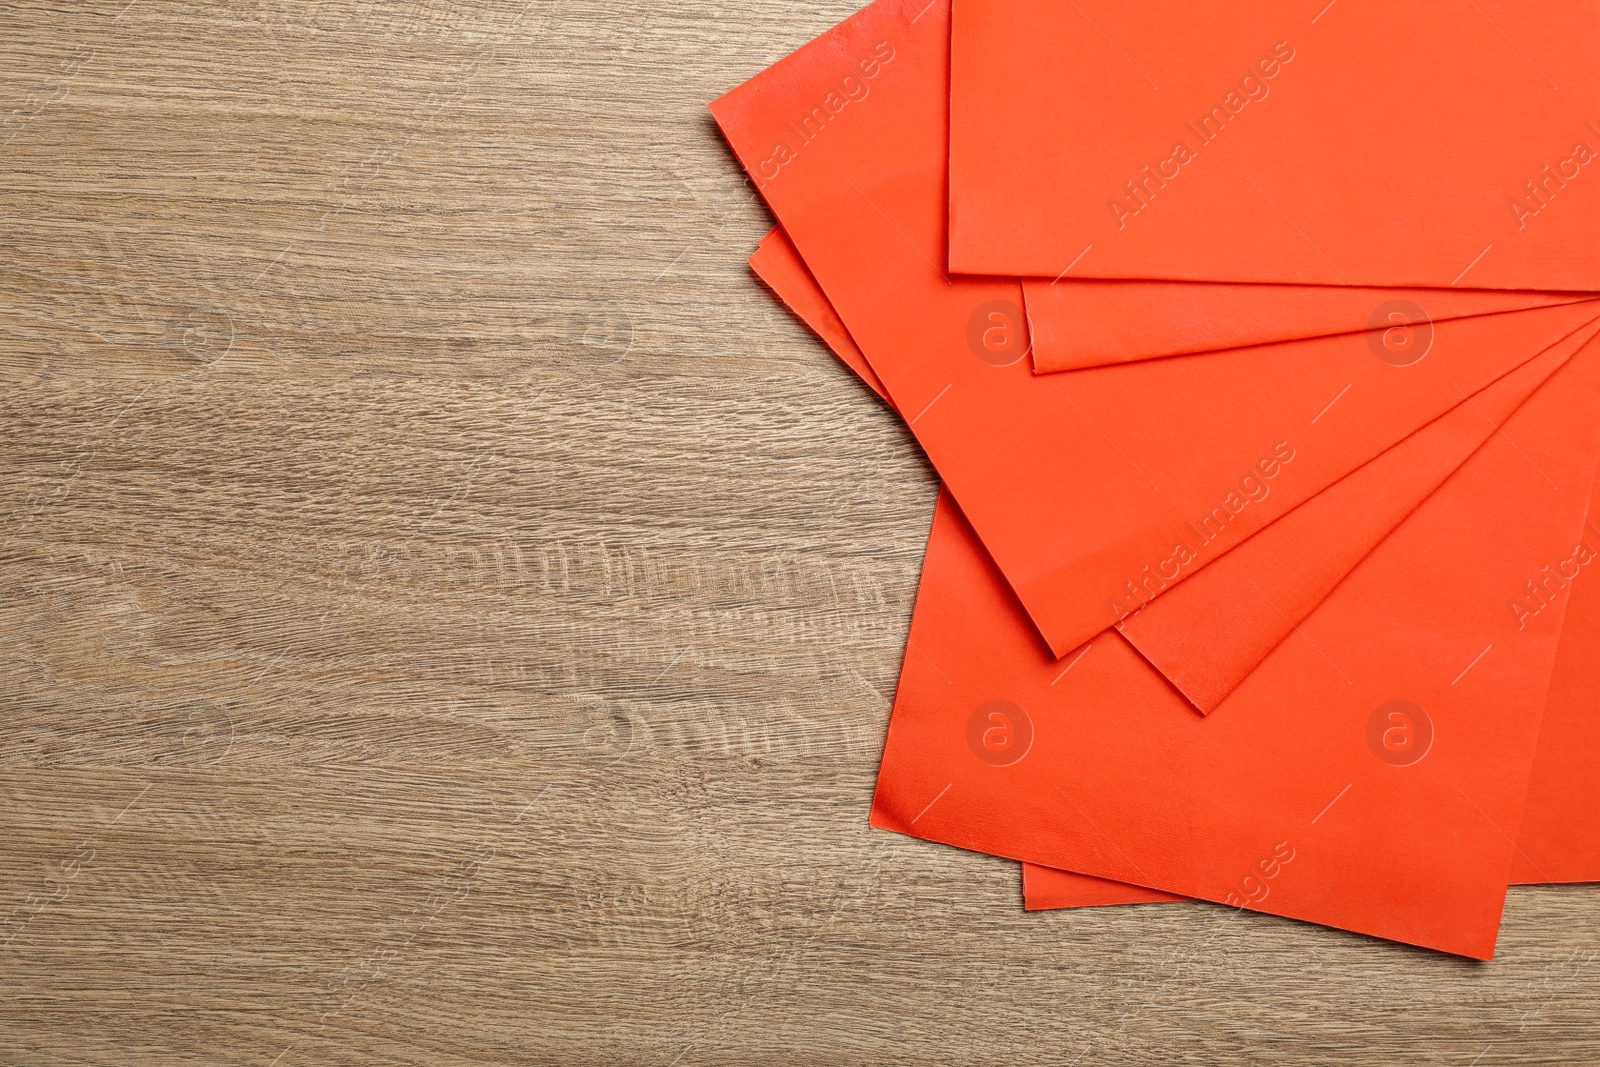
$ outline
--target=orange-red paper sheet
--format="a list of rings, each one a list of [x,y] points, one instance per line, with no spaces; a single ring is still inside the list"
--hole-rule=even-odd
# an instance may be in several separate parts
[[[1585,294],[1476,290],[1273,285],[1095,280],[1023,279],[1033,367],[1039,374],[1344,333],[1373,331],[1369,341],[1378,357],[1401,365],[1425,357],[1431,345],[1433,324],[1455,318],[1563,303],[1585,298]]]
[[[1600,343],[1592,343],[1560,370],[1497,434],[1351,573],[1302,625],[1307,641],[1282,643],[1212,717],[1200,718],[1121,637],[1109,631],[1064,668],[1030,640],[1027,621],[960,514],[946,499],[937,510],[873,810],[874,825],[959,846],[1482,958],[1490,957],[1567,598],[1554,592],[1531,605],[1529,583],[1574,572],[1594,560],[1579,544],[1600,449]]]
[[[886,392],[782,229],[774,228],[762,241],[748,261],[754,273],[823,340],[839,359],[861,376],[865,384],[889,403]],[[1180,896],[1112,880],[1026,863],[1022,865],[1025,907],[1036,910],[1187,900]]]
[[[1169,573],[1168,587],[1577,328],[1594,314],[1588,303],[1437,323],[1430,357],[1402,367],[1376,357],[1362,334],[1036,377],[1023,365],[1018,283],[946,277],[935,264],[944,240],[948,8],[881,0],[712,105],[717,119],[893,399],[1045,637],[1059,654],[1071,650],[1132,609],[1148,572]],[[782,149],[793,120],[818,100],[840,99],[842,77],[869,86],[810,140]]]
[[[1384,357],[1396,361],[1412,359],[1431,342],[1431,324],[1454,318],[1570,302],[1583,294],[1457,289],[1383,289],[1337,286],[1273,286],[1072,279],[1065,274],[1049,281],[1024,279],[1033,366],[1037,372],[1051,372],[1378,328]],[[831,119],[831,110],[793,127],[797,135]],[[862,78],[852,80],[842,101],[869,92]]]
[[[1540,385],[1600,330],[1600,324],[1592,322],[1327,488],[1204,568],[1193,579],[1151,599],[1121,623],[1119,631],[1203,713],[1214,711],[1278,643],[1298,635],[1297,627],[1340,581],[1511,416]]]
[[[1600,660],[1600,581],[1585,573],[1587,563],[1571,578],[1557,574],[1540,595],[1569,598],[1545,707],[1509,880],[1514,884],[1600,881],[1600,777],[1594,770],[1600,751],[1600,683],[1594,667]],[[1026,908],[1036,910],[1185,899],[1136,886],[1027,863],[1022,865]],[[1581,537],[1591,561],[1600,537],[1593,523],[1593,504],[1599,493],[1591,492],[1591,517]]]
[[[829,348],[834,354],[861,378],[866,385],[893,407],[884,386],[850,335],[847,328],[782,228],[774,227],[758,245],[748,262],[753,271]]]
[[[1577,290],[1600,289],[1600,183],[1592,172],[1600,144],[1600,6],[1593,0],[1555,0],[1533,5],[1506,0],[1398,0],[1380,5],[1319,0],[1075,0],[957,0],[952,59],[949,265],[956,272],[1053,278],[1070,265],[1076,277],[1345,285]]]
[[[1600,751],[1600,687],[1594,683],[1592,665],[1600,656],[1600,585],[1576,582],[1566,614],[1533,770],[1519,844],[1513,863],[1513,883],[1600,880],[1600,778],[1592,774],[1593,755]],[[883,389],[781,228],[773,230],[749,260],[757,275],[881,396]],[[1186,898],[1143,887],[1031,864],[1023,864],[1024,897],[1029,910],[1182,900]],[[1223,558],[1226,562],[1251,547],[1379,462],[1374,461]],[[1237,625],[1207,627],[1213,643],[1237,644]],[[1534,372],[1532,363],[1485,392],[1504,390],[1515,376]],[[1342,578],[1349,568],[1316,561],[1317,567]],[[1341,512],[1352,508],[1364,499],[1359,492],[1340,503]],[[1185,584],[1185,592],[1205,587],[1205,580]],[[1553,593],[1560,593],[1566,580],[1557,574]],[[1276,610],[1257,601],[1257,614]],[[1494,411],[1496,426],[1510,413]],[[1163,608],[1179,602],[1171,598],[1158,602]],[[1399,454],[1407,442],[1384,455]],[[1593,532],[1592,519],[1583,539]],[[1451,416],[1468,411],[1466,404]]]

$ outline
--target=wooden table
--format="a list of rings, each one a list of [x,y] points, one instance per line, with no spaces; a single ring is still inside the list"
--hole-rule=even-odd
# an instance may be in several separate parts
[[[0,11],[0,389],[0,688],[6,720],[0,755],[0,1062],[7,1064],[754,1064],[758,1063],[1475,1064],[1600,1062],[1600,893],[1580,887],[1514,890],[1495,963],[1483,966],[1286,921],[1184,904],[1024,915],[1015,865],[870,830],[865,818],[936,480],[902,427],[749,276],[744,259],[770,223],[715,131],[703,104],[849,13],[847,3],[587,5],[550,0],[236,0],[230,3],[24,0]]]

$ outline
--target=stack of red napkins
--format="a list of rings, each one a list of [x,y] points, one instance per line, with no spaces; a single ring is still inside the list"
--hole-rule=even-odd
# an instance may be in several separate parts
[[[880,0],[711,104],[717,123],[780,223],[750,260],[756,272],[906,421],[943,479],[871,814],[874,826],[1021,861],[1028,908],[1201,899],[1480,958],[1492,956],[1507,884],[1600,880],[1600,578],[1591,508],[1600,443],[1600,0],[1357,3],[1353,0]]]

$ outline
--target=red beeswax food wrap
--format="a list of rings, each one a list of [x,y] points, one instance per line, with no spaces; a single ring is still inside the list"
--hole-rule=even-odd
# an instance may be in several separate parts
[[[1600,751],[1600,687],[1592,682],[1590,665],[1600,656],[1600,587],[1578,583],[1568,607],[1533,768],[1512,883],[1600,880],[1600,779],[1591,773],[1593,755]],[[1181,596],[1163,599],[1131,619],[1149,621],[1159,609],[1185,608],[1210,637],[1209,646],[1243,650],[1252,666],[1282,637],[1260,638],[1262,630],[1293,625],[1266,600],[1213,580],[1226,564],[1273,536],[1290,535],[1280,549],[1291,554],[1306,543],[1290,522],[1342,491],[1335,515],[1319,515],[1309,521],[1338,520],[1371,499],[1385,500],[1386,486],[1359,480],[1390,459],[1404,468],[1426,462],[1410,445],[1468,414],[1480,425],[1497,426],[1532,388],[1512,390],[1516,379],[1541,381],[1572,352],[1596,331],[1593,323],[1548,352],[1340,482],[1246,542],[1183,587]],[[875,377],[781,228],[772,230],[749,260],[755,273],[881,396]],[[1023,863],[1024,900],[1029,910],[1188,900],[1144,887]],[[1370,547],[1346,541],[1344,554],[1331,560],[1292,559],[1283,574],[1322,572],[1331,588]],[[1561,595],[1580,567],[1594,560],[1592,546],[1568,559],[1563,570],[1543,578],[1540,587],[1521,600],[1523,613],[1531,612],[1541,599]],[[1200,625],[1216,618],[1231,594],[1254,608],[1254,612],[1235,613],[1228,625]],[[1221,592],[1207,604],[1192,594],[1202,591]],[[1389,737],[1405,743],[1407,734],[1390,732]],[[1408,512],[1419,500],[1401,504]]]
[[[1582,300],[1581,294],[1449,289],[1394,289],[1342,286],[1306,286],[1024,278],[1023,283],[1033,366],[1038,374],[1351,332],[1372,331],[1369,341],[1379,358],[1401,365],[1423,358],[1431,345],[1433,324],[1455,318]]]
[[[1158,576],[1143,583],[1137,594],[1148,601],[1118,625],[1124,635],[1202,712],[1211,712],[1362,558],[1476,449],[1532,392],[1600,329],[1592,322],[1324,490],[1196,573],[1194,578],[1165,592]],[[751,256],[751,266],[849,366],[860,371],[865,361],[782,230],[774,229]],[[867,383],[882,393],[874,375]]]
[[[1078,0],[958,0],[953,31],[950,154],[950,268],[956,272],[1054,277],[1070,263],[1074,276],[1347,285],[1579,290],[1600,289],[1600,184],[1589,172],[1600,143],[1600,9],[1595,0],[1558,0],[1532,5],[1506,0],[1399,0],[1381,5],[1320,0]]]
[[[991,313],[1017,310],[1021,287],[1014,281],[947,278],[933,265],[943,244],[948,34],[948,8],[881,0],[711,105],[717,120],[908,423],[1052,648],[1064,654],[1131,609],[1132,586],[1148,568],[1179,566],[1178,580],[1584,323],[1594,312],[1587,303],[1437,323],[1429,358],[1401,368],[1377,358],[1362,334],[1295,342],[1180,360],[1149,361],[1037,378],[1022,361],[1025,341],[1014,332],[996,348]],[[799,149],[774,150],[794,117],[835,92],[842,77],[867,78],[872,89]],[[1276,471],[1269,493],[1260,472]]]
[[[1113,631],[1064,669],[1029,640],[1027,622],[958,512],[945,500],[937,510],[873,809],[873,825],[959,846],[1325,924],[1480,958],[1490,957],[1566,600],[1556,598],[1530,617],[1507,606],[1546,567],[1573,557],[1600,451],[1600,347],[1593,343],[1563,368],[1479,451],[1365,560],[1301,625],[1309,641],[1280,644],[1216,715],[1202,719]],[[1412,724],[1414,742],[1397,750],[1383,739],[1400,714]]]

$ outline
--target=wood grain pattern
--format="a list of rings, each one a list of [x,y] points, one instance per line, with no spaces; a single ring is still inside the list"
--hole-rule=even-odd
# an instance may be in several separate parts
[[[557,0],[28,1],[0,8],[0,457],[0,690],[7,729],[0,750],[0,1062],[8,1064],[751,1064],[755,1063],[1426,1064],[1600,1062],[1600,894],[1577,887],[1513,891],[1498,961],[1485,967],[1280,920],[1180,905],[1025,916],[1014,865],[868,830],[865,814],[934,495],[934,477],[898,423],[751,279],[743,261],[769,222],[714,131],[703,103],[847,15],[848,4],[575,4]]]

